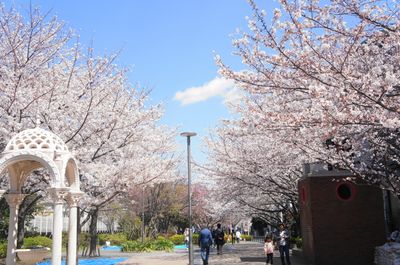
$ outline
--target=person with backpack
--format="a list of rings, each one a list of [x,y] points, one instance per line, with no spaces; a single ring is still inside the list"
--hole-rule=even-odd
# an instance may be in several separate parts
[[[217,224],[217,229],[215,231],[215,243],[217,246],[217,254],[222,254],[222,246],[224,245],[225,241],[224,237],[225,235],[222,228],[220,223]]]

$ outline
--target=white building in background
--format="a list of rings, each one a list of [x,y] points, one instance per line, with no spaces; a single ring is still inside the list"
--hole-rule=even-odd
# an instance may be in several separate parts
[[[32,229],[42,235],[52,234],[53,222],[53,213],[50,211],[44,212],[40,215],[34,216],[33,220],[31,220],[29,226],[26,227],[27,231],[32,231]],[[103,220],[100,215],[97,221],[97,233],[109,233],[111,232],[109,228]],[[68,231],[68,215],[64,212],[63,219],[63,232]],[[89,232],[89,226],[90,222],[88,222],[81,228],[81,232]],[[112,231],[118,231],[119,229],[118,224],[116,222],[113,224],[114,230]],[[84,220],[85,216],[81,216],[81,220]]]
[[[242,219],[236,224],[235,229],[236,231],[239,228],[242,232],[243,233],[249,235],[250,233],[252,223],[251,222],[251,218],[245,218],[243,219]]]

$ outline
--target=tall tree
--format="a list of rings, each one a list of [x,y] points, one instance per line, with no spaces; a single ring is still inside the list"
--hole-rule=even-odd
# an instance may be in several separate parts
[[[400,197],[399,175],[400,161],[399,137],[400,112],[399,73],[400,5],[395,1],[365,0],[321,1],[298,0],[294,1],[281,0],[279,8],[270,16],[253,1],[249,2],[253,9],[253,16],[248,19],[249,30],[243,32],[234,42],[237,55],[241,57],[245,70],[235,71],[223,63],[222,59],[217,56],[217,62],[220,67],[220,73],[226,78],[235,80],[236,84],[243,89],[245,95],[243,103],[250,118],[246,120],[266,135],[273,130],[279,130],[285,134],[284,142],[288,142],[296,148],[287,150],[304,150],[311,160],[323,161],[349,170],[373,184],[379,185],[394,192]],[[273,135],[273,139],[281,140]]]
[[[26,18],[13,9],[7,10],[1,5],[0,10],[0,110],[0,135],[1,143],[5,143],[15,134],[27,128],[34,127],[37,119],[41,121],[41,127],[49,130],[60,136],[74,153],[79,162],[83,190],[87,194],[82,203],[82,209],[87,212],[92,224],[91,250],[90,255],[94,254],[96,239],[96,220],[99,209],[105,206],[118,196],[124,194],[129,186],[145,181],[149,182],[158,178],[167,178],[171,176],[177,159],[173,156],[175,131],[157,124],[162,115],[162,105],[151,105],[147,103],[148,91],[131,85],[127,79],[127,70],[119,68],[114,62],[118,54],[103,56],[96,55],[91,47],[85,49],[79,44],[71,31],[66,30],[62,21],[41,14],[40,9],[32,9]],[[46,183],[42,182],[41,191],[45,189]],[[25,192],[30,193],[29,187],[25,187]],[[30,177],[35,180],[35,176]]]

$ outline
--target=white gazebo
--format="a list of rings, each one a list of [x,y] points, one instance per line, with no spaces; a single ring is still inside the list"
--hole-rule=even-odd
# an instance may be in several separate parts
[[[10,208],[7,255],[6,260],[6,265],[12,265],[16,264],[17,227],[18,209],[26,194],[22,194],[21,189],[32,171],[40,168],[44,168],[48,170],[51,176],[51,180],[50,187],[46,190],[54,203],[53,228],[52,241],[52,265],[61,265],[62,239],[62,221],[63,205],[66,200],[69,209],[68,246],[68,265],[75,265],[77,252],[77,203],[82,194],[80,190],[78,170],[76,161],[61,138],[51,132],[42,129],[38,128],[24,130],[13,137],[9,142],[0,157],[0,174],[7,170],[9,181],[9,189],[6,194],[4,190],[0,191],[0,196],[4,196]]]

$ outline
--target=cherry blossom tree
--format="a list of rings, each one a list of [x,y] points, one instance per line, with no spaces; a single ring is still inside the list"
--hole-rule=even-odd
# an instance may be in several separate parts
[[[235,53],[242,59],[244,69],[235,70],[224,64],[220,56],[216,58],[221,74],[226,78],[234,80],[239,87],[243,89],[245,95],[241,106],[236,106],[235,111],[245,110],[246,114],[241,121],[247,126],[257,127],[257,131],[269,136],[279,144],[288,143],[290,148],[288,152],[304,151],[309,156],[307,160],[294,160],[298,165],[306,161],[318,160],[349,170],[373,184],[379,185],[400,195],[399,176],[399,110],[399,38],[400,20],[399,3],[395,1],[365,0],[317,1],[300,0],[292,1],[280,0],[280,7],[274,11],[271,17],[254,1],[248,1],[254,10],[252,18],[248,18],[249,30],[241,32],[233,42],[236,49]],[[268,153],[274,153],[288,146],[284,144],[276,149],[270,149]],[[284,138],[275,135],[272,131],[279,132]]]
[[[233,80],[242,91],[241,102],[229,104],[234,118],[223,121],[206,141],[209,151],[209,163],[204,166],[205,175],[220,184],[220,197],[223,206],[226,201],[235,201],[249,214],[261,217],[269,223],[281,221],[282,216],[298,223],[297,200],[297,180],[302,177],[302,163],[318,161],[348,170],[372,184],[378,185],[400,196],[400,181],[399,99],[399,54],[400,5],[395,1],[364,0],[318,1],[311,0],[279,1],[280,7],[268,15],[256,1],[249,0],[254,15],[248,18],[248,30],[240,32],[233,42],[235,53],[242,61],[243,69],[235,69],[225,64],[223,58],[215,57],[223,77]]]
[[[96,56],[92,48],[85,49],[77,41],[73,33],[65,28],[63,22],[42,15],[38,9],[31,9],[27,20],[14,9],[7,10],[1,5],[0,10],[0,97],[0,136],[2,147],[15,134],[25,129],[36,126],[36,120],[40,120],[40,126],[59,135],[73,152],[80,163],[82,189],[86,194],[81,206],[89,218],[92,232],[90,255],[94,254],[96,239],[96,222],[98,211],[119,196],[123,195],[131,185],[161,179],[169,179],[175,170],[176,158],[173,154],[175,131],[159,125],[159,120],[162,115],[162,106],[147,104],[148,92],[130,84],[127,79],[127,69],[121,69],[115,64],[116,54],[105,56]],[[32,175],[29,181],[37,181],[36,177]],[[40,189],[42,193],[45,189],[45,181]]]
[[[253,127],[249,128],[244,118],[238,120],[226,121],[213,133],[214,137],[207,140],[210,152],[209,159],[210,163],[204,166],[205,175],[214,179],[217,187],[215,192],[217,201],[226,206],[233,202],[234,206],[226,211],[227,215],[242,213],[253,216],[259,216],[271,224],[281,221],[280,213],[287,213],[295,223],[299,223],[297,200],[297,181],[301,176],[301,161],[306,159],[306,153],[289,142],[285,142],[280,130],[266,132]]]

